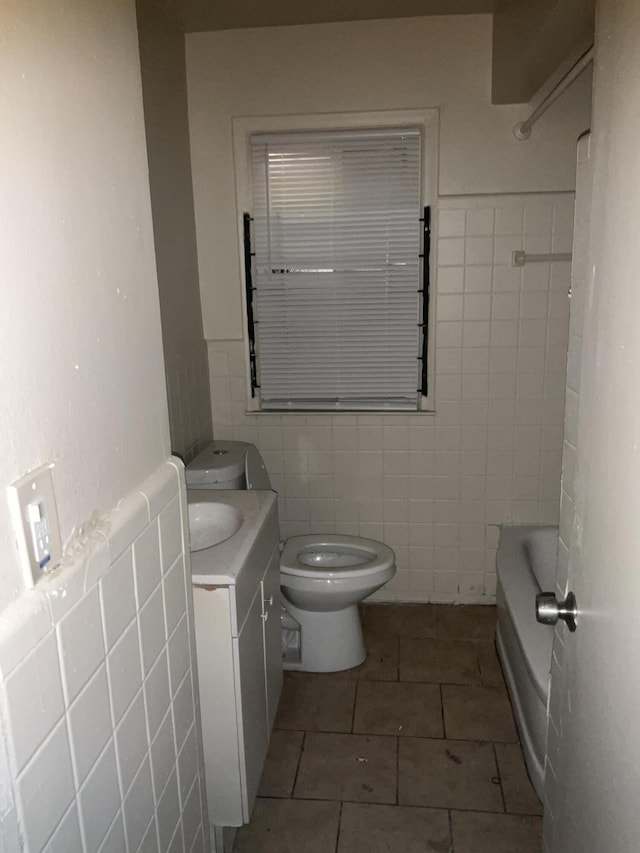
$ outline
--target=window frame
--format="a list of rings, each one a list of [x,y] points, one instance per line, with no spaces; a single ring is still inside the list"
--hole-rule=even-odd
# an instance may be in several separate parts
[[[413,110],[396,110],[323,114],[305,114],[282,116],[262,116],[234,117],[232,124],[238,241],[239,283],[242,295],[243,317],[243,338],[245,357],[245,376],[247,392],[247,411],[253,414],[308,414],[339,415],[341,410],[319,409],[298,409],[284,410],[262,409],[259,398],[251,396],[250,367],[246,292],[244,284],[244,212],[253,210],[253,196],[250,139],[253,134],[351,130],[386,128],[420,127],[422,140],[421,195],[420,208],[431,207],[431,248],[429,262],[430,286],[427,337],[427,360],[428,396],[421,395],[416,412],[434,412],[435,298],[435,244],[434,225],[436,221],[439,125],[439,110],[435,108]],[[389,409],[385,413],[412,414],[412,411]],[[380,414],[380,410],[362,409],[363,414],[368,412]]]

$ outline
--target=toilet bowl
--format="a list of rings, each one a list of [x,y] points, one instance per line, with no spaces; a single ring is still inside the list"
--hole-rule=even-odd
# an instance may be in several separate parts
[[[286,541],[281,557],[281,589],[287,610],[300,625],[301,633],[300,660],[288,667],[305,671],[337,671],[351,668],[363,662],[366,656],[357,604],[378,589],[395,574],[395,559],[393,551],[386,545],[369,539],[333,534],[335,535],[293,536]]]
[[[360,537],[332,534],[292,536],[283,544],[280,565],[280,578],[284,609],[283,620],[283,668],[314,672],[330,672],[352,668],[362,663],[366,657],[358,609],[358,603],[384,585],[395,573],[395,556],[393,550],[382,543]],[[243,488],[270,489],[270,482],[262,459],[255,446],[242,442],[213,442],[187,466],[186,477],[188,489]]]

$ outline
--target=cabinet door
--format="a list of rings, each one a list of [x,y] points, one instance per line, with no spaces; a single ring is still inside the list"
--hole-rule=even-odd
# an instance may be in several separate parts
[[[267,706],[267,736],[271,735],[281,693],[283,676],[282,669],[281,623],[280,614],[281,604],[280,581],[280,557],[279,548],[275,548],[262,580],[264,648],[264,672]]]
[[[240,634],[234,641],[236,647],[235,662],[237,669],[236,688],[239,700],[237,704],[240,760],[243,794],[243,817],[245,822],[249,821],[267,753],[269,737],[265,722],[267,701],[264,672],[263,635],[263,616],[262,585],[259,585]]]
[[[236,639],[232,639],[229,588],[219,588],[210,591],[197,586],[193,591],[196,644],[207,796],[210,823],[224,826],[237,826],[242,824],[243,780],[240,766],[237,697]]]

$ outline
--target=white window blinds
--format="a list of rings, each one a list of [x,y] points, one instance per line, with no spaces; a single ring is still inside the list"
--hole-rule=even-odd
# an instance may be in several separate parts
[[[393,129],[389,130],[252,136],[251,143],[254,210],[253,304],[259,388],[262,408],[278,409],[417,409],[421,348],[420,309],[420,130]]]

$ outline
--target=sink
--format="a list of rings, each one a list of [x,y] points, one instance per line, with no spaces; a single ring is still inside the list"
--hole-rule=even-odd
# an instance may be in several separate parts
[[[227,504],[216,502],[199,502],[189,503],[188,508],[190,539],[190,551],[194,552],[206,549],[229,539],[240,527],[242,523],[242,514],[240,510]]]

